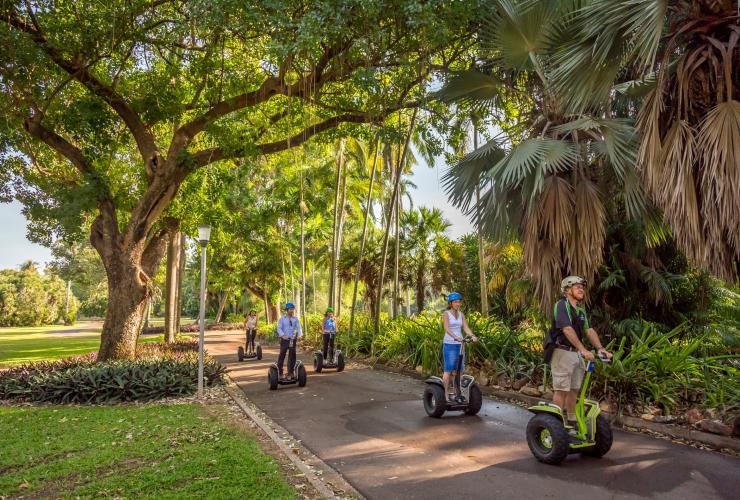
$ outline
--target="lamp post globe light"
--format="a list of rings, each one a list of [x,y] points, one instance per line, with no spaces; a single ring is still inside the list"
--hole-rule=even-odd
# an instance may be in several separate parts
[[[199,327],[198,372],[198,379],[197,394],[199,398],[203,396],[204,384],[204,342],[205,320],[205,299],[206,277],[206,249],[210,236],[210,225],[198,225],[198,240],[201,246],[200,304]]]

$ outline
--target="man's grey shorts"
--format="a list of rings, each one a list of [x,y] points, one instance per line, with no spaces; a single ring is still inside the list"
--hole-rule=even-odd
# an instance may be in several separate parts
[[[576,352],[555,348],[551,360],[551,368],[553,376],[553,389],[557,391],[563,391],[576,390],[580,389],[584,378],[585,370],[581,356]]]

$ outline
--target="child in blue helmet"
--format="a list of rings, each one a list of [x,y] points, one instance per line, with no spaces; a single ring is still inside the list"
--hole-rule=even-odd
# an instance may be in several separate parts
[[[277,327],[277,333],[280,339],[280,351],[277,363],[280,379],[283,375],[283,365],[287,351],[288,353],[288,378],[295,376],[293,372],[296,361],[296,352],[295,348],[290,349],[291,340],[302,337],[302,331],[300,323],[297,317],[295,317],[295,305],[291,303],[286,303],[285,308],[286,314],[279,319]]]
[[[462,347],[463,335],[463,331],[475,341],[478,339],[472,332],[468,325],[463,313],[460,309],[462,298],[461,294],[454,292],[447,296],[448,306],[443,315],[443,322],[445,334],[443,341],[443,360],[444,364],[443,383],[450,397],[454,397],[454,391],[450,388],[452,377],[456,372],[458,356]],[[464,359],[460,372],[461,377],[464,371]]]

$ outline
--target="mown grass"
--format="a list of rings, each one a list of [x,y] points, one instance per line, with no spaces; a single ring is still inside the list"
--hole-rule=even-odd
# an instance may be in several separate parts
[[[87,353],[98,350],[100,342],[100,330],[96,323],[84,322],[79,322],[73,326],[58,325],[38,327],[22,327],[0,328],[0,368],[7,367],[29,362],[45,360],[54,360]],[[139,342],[161,341],[164,337],[160,336],[142,336]]]
[[[195,404],[166,405],[153,404],[92,407],[0,407],[0,496],[31,496],[71,498],[78,497],[177,498],[193,497],[208,498],[294,498],[294,490],[286,483],[273,459],[262,452],[255,438],[230,422],[223,407],[205,407]]]

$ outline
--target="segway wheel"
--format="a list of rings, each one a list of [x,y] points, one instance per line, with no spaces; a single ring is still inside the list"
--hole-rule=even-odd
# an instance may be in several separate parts
[[[302,365],[298,367],[297,374],[298,384],[300,387],[304,387],[306,385],[307,381],[307,373],[305,367]]]
[[[340,372],[344,370],[345,364],[343,353],[339,352],[338,354],[337,352],[337,365],[336,372]]]
[[[473,384],[470,388],[469,395],[469,406],[464,410],[465,414],[470,415],[476,415],[480,410],[482,406],[482,394],[477,384]]]
[[[427,384],[423,396],[424,407],[428,416],[435,418],[440,418],[446,410],[446,395],[443,388],[435,384]]]
[[[314,370],[317,373],[321,373],[321,372],[323,368],[323,354],[319,352],[318,352],[314,354],[314,358],[313,362]]]
[[[240,362],[244,360],[245,356],[245,352],[243,347],[241,346],[239,346],[238,351],[238,359]]]
[[[535,458],[541,462],[548,464],[555,465],[559,464],[567,457],[569,450],[569,435],[563,424],[562,420],[553,415],[541,413],[536,415],[529,421],[526,431],[527,442],[530,449]]]
[[[259,344],[256,348],[256,358],[257,360],[261,360],[262,358],[262,349],[260,345]]]
[[[599,458],[605,455],[611,448],[613,440],[612,430],[608,421],[603,415],[598,415],[595,422],[596,426],[595,435],[595,445],[584,449],[582,453],[589,456]]]
[[[278,372],[277,367],[271,366],[268,370],[268,382],[270,390],[276,390],[278,387]]]

